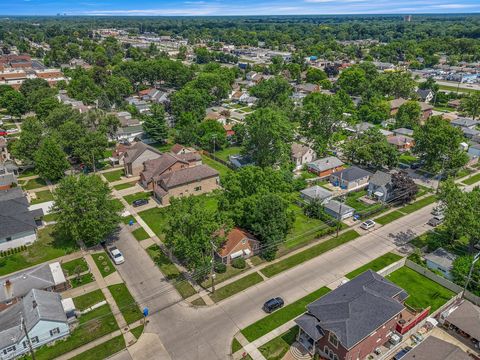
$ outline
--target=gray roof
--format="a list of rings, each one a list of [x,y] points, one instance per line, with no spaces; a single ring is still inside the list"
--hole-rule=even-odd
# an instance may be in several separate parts
[[[378,171],[374,173],[374,174],[370,179],[370,184],[372,184],[376,186],[384,186],[390,183],[392,179],[392,175],[388,173],[386,173],[382,171]]]
[[[367,270],[350,281],[327,294],[307,306],[307,311],[318,320],[318,326],[324,330],[333,332],[344,347],[350,349],[403,310],[404,306],[396,297],[406,298],[406,294],[404,290],[371,270]]]
[[[318,320],[314,317],[314,316],[307,313],[306,313],[301,316],[296,319],[295,318],[295,323],[301,327],[314,341],[317,341],[322,338],[325,334],[321,327],[320,328]]]
[[[336,157],[332,156],[329,156],[315,161],[307,164],[307,167],[319,172],[321,172],[332,169],[344,165],[344,164],[341,160]]]
[[[316,185],[305,189],[301,191],[301,194],[313,199],[323,200],[333,196],[333,192],[323,188],[323,187]]]
[[[414,132],[413,130],[405,128],[398,128],[393,130],[394,133],[400,135],[413,136]]]
[[[156,149],[142,142],[137,142],[128,149],[125,153],[124,158],[124,162],[128,164],[134,162],[144,151],[149,150],[161,155],[162,153]]]
[[[441,248],[438,248],[434,251],[424,256],[424,258],[447,269],[451,268],[454,260],[455,260],[457,256],[447,251],[440,247]]]
[[[425,340],[415,347],[405,355],[402,359],[405,360],[433,360],[431,359],[440,360],[467,360],[471,359],[468,354],[455,345],[440,339],[434,336],[429,336]]]
[[[24,319],[27,330],[29,331],[41,320],[53,321],[66,323],[67,319],[61,303],[61,298],[59,294],[51,292],[33,289],[19,302],[13,305],[0,313],[0,349],[17,343],[23,338],[24,334],[21,325],[21,319]]]
[[[347,205],[336,200],[332,200],[323,206],[327,209],[337,214],[339,214],[340,212],[340,207],[341,209],[341,213],[340,215],[344,215],[349,213],[353,211],[354,213],[355,209],[354,208]]]
[[[309,146],[299,143],[292,143],[291,148],[291,150],[292,156],[297,157],[301,157],[307,153],[311,150]]]
[[[475,120],[468,118],[458,118],[456,119],[451,121],[450,123],[455,126],[466,127],[470,127],[475,126],[480,123],[476,120]]]
[[[198,165],[163,174],[157,177],[159,181],[161,181],[162,186],[165,190],[198,181],[214,177],[219,176],[218,171],[206,165]]]
[[[338,171],[332,174],[334,176],[340,177],[344,180],[349,182],[364,178],[365,177],[373,175],[370,172],[360,168],[356,166],[354,166]]]
[[[23,232],[34,231],[38,228],[34,219],[43,215],[43,211],[39,209],[41,211],[31,211],[28,209],[29,205],[28,201],[21,189],[17,188],[0,191],[0,238],[6,238]]]
[[[475,339],[480,340],[480,307],[477,306],[468,301],[465,300],[459,307],[447,316],[445,320],[457,327]]]
[[[426,100],[426,98],[430,95],[428,94],[432,94],[432,91],[428,89],[418,89],[416,93],[417,93],[422,100]]]

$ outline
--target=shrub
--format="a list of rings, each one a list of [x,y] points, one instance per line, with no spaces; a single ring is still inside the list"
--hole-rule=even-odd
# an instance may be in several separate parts
[[[231,264],[234,268],[240,269],[244,269],[246,266],[246,264],[245,259],[241,258],[237,258],[232,261]]]
[[[218,273],[225,273],[226,271],[226,265],[221,262],[216,262],[214,266],[215,272]]]

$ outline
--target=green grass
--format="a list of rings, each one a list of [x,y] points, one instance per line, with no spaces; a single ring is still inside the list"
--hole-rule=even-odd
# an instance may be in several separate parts
[[[89,270],[87,263],[83,257],[80,258],[76,259],[75,259],[61,264],[62,269],[65,274],[67,277],[73,275],[74,275],[78,272],[82,273]]]
[[[398,210],[405,214],[409,214],[418,210],[433,203],[437,201],[437,197],[434,195],[430,195],[404,207]]]
[[[471,185],[476,183],[480,181],[480,173],[477,174],[472,176],[462,181],[463,183],[467,185]]]
[[[385,225],[398,219],[404,216],[405,216],[405,214],[397,210],[396,210],[387,214],[374,219],[375,221],[376,222],[382,225]]]
[[[144,325],[140,325],[136,327],[130,330],[130,331],[135,337],[137,340],[140,337],[143,332],[144,328]]]
[[[117,198],[113,198],[109,200],[110,202],[115,203],[116,208],[120,209],[119,212],[121,213],[123,211],[124,207],[123,203],[118,199]]]
[[[127,202],[128,204],[132,204],[133,202],[137,200],[144,199],[151,200],[151,197],[152,193],[150,192],[140,192],[136,193],[124,196],[124,198]]]
[[[103,153],[103,157],[106,159],[112,157],[113,153],[113,150],[111,149],[106,149]]]
[[[119,352],[125,348],[125,341],[122,334],[118,336],[113,338],[80,354],[76,356],[71,358],[71,360],[82,360],[101,359],[105,359]]]
[[[107,286],[128,325],[144,317],[133,297],[124,283]]]
[[[281,360],[289,350],[291,345],[296,341],[296,337],[298,333],[298,326],[296,326],[291,329],[263,345],[259,347],[259,350],[262,354],[267,360]]]
[[[415,156],[408,154],[401,154],[399,157],[399,162],[404,164],[408,164],[409,165],[418,161],[418,158]]]
[[[204,164],[209,166],[213,168],[218,171],[221,178],[224,178],[228,173],[232,171],[231,169],[224,165],[204,155],[202,155],[202,161]]]
[[[231,354],[233,354],[242,349],[242,346],[239,341],[235,338],[234,338],[231,345]]]
[[[92,256],[102,276],[105,277],[111,274],[116,271],[110,259],[106,253],[106,252],[103,251],[99,253],[92,254]]]
[[[276,328],[304,313],[306,310],[306,306],[326,294],[331,290],[326,287],[323,287],[282,308],[250,325],[242,330],[240,331],[250,343],[274,330]]]
[[[43,216],[43,221],[45,222],[49,222],[56,221],[57,219],[57,214],[55,213],[51,213]]]
[[[20,179],[27,177],[33,176],[37,175],[34,168],[32,169],[28,169],[23,171],[18,177]]]
[[[477,92],[479,91],[471,88],[458,87],[456,86],[443,85],[439,85],[439,89],[441,90],[445,90],[455,92],[473,93]]]
[[[81,276],[77,278],[76,276],[70,279],[69,281],[72,287],[73,288],[74,288],[85,285],[94,281],[95,280],[93,274],[89,273],[82,275]]]
[[[167,214],[168,208],[156,208],[156,207],[137,213],[145,222],[150,228],[157,236],[162,237],[166,226]]]
[[[36,179],[31,179],[29,180],[23,185],[22,186],[24,190],[32,190],[47,186],[46,181],[40,178],[34,178]]]
[[[0,258],[0,276],[21,270],[25,268],[40,264],[68,254],[78,249],[77,245],[69,239],[65,239],[53,234],[53,226],[48,226],[39,230],[37,235],[38,239],[24,251],[11,255]]]
[[[132,232],[133,236],[139,241],[141,241],[150,238],[150,237],[143,227],[140,227],[138,228]]]
[[[80,310],[84,310],[104,300],[105,300],[105,298],[101,290],[99,289],[98,289],[93,291],[77,297],[73,298],[74,303],[77,309]]]
[[[108,305],[104,305],[88,313],[81,316],[79,320],[79,325],[65,341],[58,341],[52,346],[43,346],[36,351],[35,355],[37,360],[50,360],[75,349],[114,331],[119,329],[114,317]]]
[[[191,302],[192,305],[197,306],[205,306],[206,304],[204,300],[202,300],[204,299],[200,297],[196,299]]]
[[[130,223],[130,220],[133,220],[133,223],[136,223],[136,221],[134,217],[135,216],[129,215],[127,216],[122,218],[122,222],[127,225]]]
[[[369,269],[370,269],[376,272],[395,262],[400,260],[402,257],[396,254],[389,252],[360,267],[353,271],[345,275],[348,279],[352,279]]]
[[[223,273],[216,273],[215,276],[215,284],[218,284],[232,277],[237,275],[246,270],[249,269],[248,265],[243,269],[238,269],[231,266],[227,266],[225,272]],[[211,279],[209,275],[200,285],[204,288],[207,288],[211,287]]]
[[[322,230],[328,228],[327,224],[320,220],[307,217],[299,206],[292,204],[288,207],[295,212],[295,220],[293,224],[292,228],[287,236],[285,244],[286,248],[293,248],[305,243],[317,237],[317,233]]]
[[[250,287],[263,281],[262,276],[255,272],[244,277],[236,281],[222,287],[218,289],[212,294],[210,296],[213,301],[218,302],[236,294]]]
[[[241,149],[241,147],[239,146],[232,146],[234,147],[229,147],[224,149],[220,151],[216,151],[215,154],[215,156],[227,162],[228,160],[229,162],[229,156],[232,155],[236,155],[240,153]]]
[[[456,294],[435,282],[427,278],[411,269],[406,267],[403,267],[390,274],[387,278],[405,290],[410,296],[406,299],[406,304],[416,309],[424,309],[431,305],[431,312],[433,312],[444,304]]]
[[[310,248],[303,251],[278,262],[270,265],[260,271],[267,277],[271,277],[316,257],[341,245],[351,241],[360,236],[355,230],[350,230],[342,234],[340,234],[338,238],[332,238]]]
[[[149,145],[151,146],[162,152],[169,152],[171,149],[173,145],[170,143],[165,143],[167,144],[161,143],[154,143]]]
[[[114,189],[117,190],[121,190],[129,188],[135,186],[137,182],[126,182],[128,183],[124,183],[113,186]]]
[[[102,174],[108,182],[114,182],[120,180],[124,174],[124,169],[119,169],[117,170],[111,171],[103,173]]]
[[[154,262],[159,267],[161,271],[169,281],[171,281],[176,289],[184,299],[189,297],[195,294],[196,292],[192,285],[186,280],[174,264],[170,260],[161,250],[157,245],[153,245],[147,248],[147,252]]]
[[[53,201],[53,195],[50,190],[45,190],[43,191],[35,192],[36,198],[31,200],[31,205],[45,202],[49,201]]]

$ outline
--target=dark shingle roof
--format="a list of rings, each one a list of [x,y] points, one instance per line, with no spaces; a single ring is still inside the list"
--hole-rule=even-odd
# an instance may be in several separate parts
[[[129,164],[136,160],[142,153],[148,149],[149,150],[161,155],[162,153],[156,149],[142,142],[137,142],[125,152],[124,159],[125,163]]]
[[[394,298],[398,296],[405,297],[405,291],[396,285],[371,270],[368,270],[307,306],[308,312],[318,320],[318,325],[324,330],[334,332],[342,345],[347,349],[351,348],[404,309],[403,304]]]
[[[391,174],[383,172],[384,171],[378,171],[371,177],[370,182],[372,184],[378,186],[384,186],[391,182],[392,176]]]
[[[339,177],[346,181],[353,181],[372,175],[371,173],[358,167],[354,166],[352,166],[352,167],[344,169],[340,171],[333,173],[332,175]]]
[[[167,190],[178,186],[214,177],[220,175],[217,171],[210,167],[206,165],[197,165],[199,166],[190,167],[182,169],[172,172],[161,175],[157,179],[161,181],[163,188]]]
[[[433,336],[429,336],[428,338],[415,347],[404,356],[402,360],[433,360],[431,359],[440,360],[467,360],[471,359],[468,354],[461,350],[460,348],[453,344],[440,339]]]
[[[480,339],[480,307],[473,304],[468,301],[465,301],[445,319],[447,321],[457,327],[477,340]]]

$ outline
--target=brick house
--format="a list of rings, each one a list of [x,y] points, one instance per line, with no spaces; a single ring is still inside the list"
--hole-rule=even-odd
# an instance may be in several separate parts
[[[317,174],[321,178],[326,177],[333,173],[344,169],[344,164],[339,158],[332,156],[322,158],[312,162],[308,163],[307,166],[308,171]]]
[[[224,243],[222,247],[216,253],[217,257],[220,261],[226,265],[229,265],[231,261],[237,258],[248,258],[252,256],[257,254],[259,249],[260,243],[254,236],[243,230],[238,228],[233,228],[228,234]]]
[[[137,142],[128,149],[123,155],[124,171],[126,176],[138,176],[142,171],[144,167],[143,164],[145,161],[155,159],[160,157],[162,153],[153,147],[149,146],[142,142]]]
[[[331,174],[329,179],[330,183],[343,189],[350,190],[357,188],[369,186],[368,185],[369,180],[372,175],[371,173],[367,171],[356,166],[353,166],[348,168],[335,172]]]
[[[433,111],[433,106],[425,102],[417,102],[420,106],[421,110],[421,121],[422,123],[432,115]],[[390,101],[390,115],[393,116],[397,113],[401,105],[405,104],[408,100],[402,98],[398,98]]]
[[[395,330],[405,308],[403,304],[408,295],[404,290],[371,270],[367,271],[327,294],[307,306],[307,312],[295,320],[300,329],[296,339],[312,355],[316,353],[323,357],[333,360],[348,360],[365,359],[377,348],[388,341]]]

